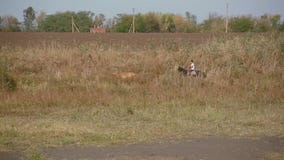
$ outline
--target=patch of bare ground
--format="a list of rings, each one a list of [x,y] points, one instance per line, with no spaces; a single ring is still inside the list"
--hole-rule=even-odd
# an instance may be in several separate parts
[[[274,137],[267,137],[254,139],[217,137],[209,137],[205,138],[201,138],[179,141],[173,141],[143,144],[116,145],[103,147],[91,146],[75,146],[51,147],[40,150],[41,159],[64,160],[62,159],[75,160],[114,160],[127,160],[131,159],[146,160],[178,160],[182,159],[195,160],[260,160],[258,159],[271,160],[275,158],[280,159],[284,152],[284,138]],[[0,152],[0,158],[3,160],[18,160],[24,154],[14,153]]]

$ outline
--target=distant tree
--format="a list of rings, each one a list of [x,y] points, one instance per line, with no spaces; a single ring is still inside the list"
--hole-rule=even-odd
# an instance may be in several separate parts
[[[3,22],[1,15],[0,17],[0,33],[2,30],[2,20]]]
[[[157,14],[153,13],[154,12],[150,12],[144,15],[145,27],[145,32],[160,32],[159,18],[158,18]]]
[[[225,18],[215,13],[210,13],[208,18],[201,23],[197,24],[197,17],[189,12],[185,12],[185,16],[177,15],[169,13],[165,14],[150,12],[143,14],[139,14],[141,13],[135,15],[135,28],[136,32],[199,32],[225,32]],[[281,17],[279,14],[271,15],[266,14],[260,17],[244,16],[233,17],[229,19],[229,31],[236,32],[262,32],[266,31],[277,30],[284,31],[284,22],[280,23]],[[113,32],[128,32],[132,24],[133,15],[125,14],[119,14],[115,17],[107,20],[106,25],[108,31]],[[94,23],[98,25],[102,23],[99,15],[95,17]]]
[[[89,30],[92,26],[93,28],[93,19],[94,13],[93,13],[89,11],[81,11],[76,13],[74,12],[67,12],[57,13],[53,15],[49,15],[40,23],[39,28],[40,31],[51,32],[71,32],[72,30],[71,24],[72,16],[75,23],[78,27],[81,32],[89,32]]]
[[[105,20],[105,15],[103,14],[98,14],[100,15],[96,15],[94,21],[94,26],[96,27],[103,26],[103,24]]]
[[[135,28],[136,32],[145,32],[146,30],[146,26],[145,22],[144,17],[142,14],[139,14],[135,15]]]
[[[54,15],[49,15],[40,23],[39,28],[40,31],[51,32],[70,32],[72,31],[71,26],[71,18],[72,16],[70,12],[68,12],[63,13],[57,13]]]
[[[74,20],[76,24],[79,28],[81,32],[89,32],[90,28],[94,27],[93,26],[93,19],[94,13],[89,11],[82,11],[75,13],[74,18]],[[103,18],[102,20],[104,21]]]
[[[114,19],[115,23],[114,30],[116,32],[128,32],[131,26],[132,22],[132,15],[124,14],[118,14]]]
[[[110,18],[106,20],[105,29],[106,27],[107,32],[114,32],[115,30],[114,31],[115,22],[113,18]]]
[[[198,31],[197,22],[197,17],[189,12],[186,12],[185,14],[186,18],[185,16],[186,21],[186,25],[184,27],[184,31],[187,32],[196,32]]]
[[[197,23],[197,17],[189,12],[187,12],[185,14],[186,16],[186,20],[196,25]]]
[[[280,24],[281,24],[280,22],[281,16],[278,14],[273,15],[265,14],[260,17],[261,18],[256,18],[256,21],[254,31],[259,32],[265,32],[275,30],[279,30]]]
[[[186,21],[184,17],[180,15],[173,15],[173,21],[175,25],[175,32],[185,32],[186,25]]]
[[[34,9],[31,7],[29,7],[23,11],[24,21],[24,30],[29,32],[31,31],[35,31],[35,26],[34,24],[36,16],[35,13]]]
[[[266,14],[264,15],[259,18],[255,18],[255,25],[253,31],[256,32],[266,32],[271,30],[272,28],[272,24],[270,23],[270,19],[269,15]]]
[[[253,18],[250,16],[242,16],[240,17],[235,17],[230,19],[229,23],[229,27],[232,32],[249,32],[253,31],[254,27],[254,23],[255,23]]]
[[[281,18],[281,15],[280,14],[276,14],[271,17],[271,21],[273,29],[274,29],[278,30],[281,24],[281,20],[280,22]]]
[[[163,14],[161,18],[160,31],[163,32],[175,32],[176,29],[174,21],[174,15],[172,14]]]
[[[282,32],[284,31],[284,21],[279,25],[279,29],[278,30]]]
[[[143,14],[140,13],[135,15],[135,31],[138,32],[195,32],[199,31],[196,19],[196,16],[189,13],[188,11],[187,16],[188,17],[184,17],[180,15],[171,14],[169,13],[165,14],[150,12]],[[132,21],[133,15],[125,14],[119,14],[115,17],[107,21],[107,27],[109,31],[116,32],[128,32],[132,24]]]
[[[40,11],[39,15],[36,17],[36,19],[38,31],[45,31],[40,29],[42,29],[42,24],[47,16],[45,12],[44,11]]]
[[[17,18],[13,16],[4,16],[0,18],[1,19],[0,22],[0,31],[5,32],[17,32],[21,31],[20,26],[20,24]]]
[[[214,13],[212,14],[213,13],[209,14],[209,18],[203,22],[202,26],[202,30],[205,32],[224,32],[225,30],[225,19],[221,16],[218,15]]]

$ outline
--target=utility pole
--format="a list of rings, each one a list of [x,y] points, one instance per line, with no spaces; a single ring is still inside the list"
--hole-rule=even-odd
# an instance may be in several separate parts
[[[72,33],[74,33],[74,29],[73,24],[74,24],[73,15],[71,18],[71,23]]]
[[[71,23],[72,27],[71,25],[72,29],[72,33],[74,33],[74,27],[78,33],[79,32],[80,32],[74,21],[73,16],[72,17],[71,21],[72,25]]]
[[[225,33],[228,33],[228,12],[229,4],[227,1],[226,6],[226,14],[225,27],[226,31],[225,29]]]
[[[132,27],[133,31],[132,29],[133,33],[135,33],[135,9],[133,7],[133,14]]]

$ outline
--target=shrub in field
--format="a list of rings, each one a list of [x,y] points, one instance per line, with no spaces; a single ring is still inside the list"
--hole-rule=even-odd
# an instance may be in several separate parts
[[[0,86],[2,90],[14,91],[16,89],[17,85],[15,79],[9,75],[6,61],[2,59],[0,59]]]
[[[231,19],[229,25],[230,25],[230,29],[234,32],[249,32],[253,30],[254,26],[254,21],[251,17],[247,17],[243,16],[241,17],[236,17]]]

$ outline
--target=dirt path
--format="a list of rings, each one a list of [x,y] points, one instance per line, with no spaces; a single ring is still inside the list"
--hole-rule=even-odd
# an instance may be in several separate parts
[[[238,139],[214,137],[207,138],[203,138],[184,141],[175,142],[143,144],[121,145],[106,147],[100,147],[88,146],[84,147],[72,146],[50,148],[42,150],[42,154],[49,159],[56,159],[60,160],[64,159],[73,160],[78,160],[82,159],[86,160],[107,159],[105,160],[136,159],[144,159],[148,160],[159,159],[157,160],[165,159],[170,160],[174,159],[203,160],[255,160],[264,159],[265,154],[274,153],[284,153],[284,138],[275,138],[269,137],[257,139]],[[9,153],[0,152],[0,160],[14,160],[19,159],[19,154],[12,153],[8,154]]]

